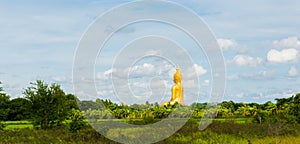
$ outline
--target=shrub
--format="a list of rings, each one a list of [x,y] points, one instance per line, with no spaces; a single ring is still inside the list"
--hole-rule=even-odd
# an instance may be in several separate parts
[[[150,117],[144,117],[143,120],[145,124],[150,124],[155,122],[155,120],[153,116],[148,116]]]
[[[5,123],[0,121],[0,130],[3,130],[6,126],[6,124]]]
[[[68,127],[69,131],[74,132],[75,132],[83,128],[86,124],[86,121],[85,123],[84,118],[82,114],[79,110],[72,109],[72,113],[70,118],[72,121],[70,122]]]

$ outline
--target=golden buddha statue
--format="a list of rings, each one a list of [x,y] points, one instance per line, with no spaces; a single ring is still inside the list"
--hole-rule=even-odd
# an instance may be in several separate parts
[[[178,65],[177,64],[175,75],[174,73],[174,78],[173,80],[175,84],[173,85],[171,90],[172,94],[171,100],[168,102],[166,102],[162,103],[162,106],[169,105],[167,104],[174,105],[176,102],[182,105],[184,105],[184,96],[182,82],[182,76],[179,69]]]

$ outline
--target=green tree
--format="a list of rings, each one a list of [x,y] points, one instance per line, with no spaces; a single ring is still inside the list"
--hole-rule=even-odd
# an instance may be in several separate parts
[[[4,91],[2,87],[0,87],[0,120],[8,120],[9,112],[10,111],[9,106],[10,98]]]
[[[26,99],[30,101],[32,105],[31,109],[33,114],[33,123],[35,126],[39,126],[43,129],[47,129],[61,124],[65,119],[68,114],[69,111],[67,103],[66,104],[67,99],[66,95],[59,85],[55,84],[49,85],[44,83],[43,81],[37,80],[37,82],[35,83],[31,83],[32,86],[31,86],[26,89],[25,90],[24,94]]]
[[[257,123],[261,124],[266,121],[266,120],[268,117],[267,112],[265,110],[259,109],[258,108],[257,113],[254,117],[254,119]]]
[[[97,103],[93,101],[90,100],[86,101],[87,100],[79,102],[80,108],[82,111],[85,111],[89,109],[96,110],[97,110],[101,109],[100,105]]]
[[[233,115],[233,113],[229,110],[231,109],[228,109],[222,106],[221,105],[218,109],[218,114],[217,115],[218,117],[222,117],[226,118],[234,116]]]
[[[277,101],[276,104],[279,109],[282,109],[280,108],[285,107],[286,104],[289,104],[293,102],[293,97],[289,97],[291,98],[276,98],[275,100]]]
[[[277,109],[277,108],[276,104],[275,104],[270,101],[266,102],[264,105],[264,110],[269,114],[267,115],[275,114]]]
[[[2,120],[7,120],[8,116],[9,110],[8,104],[10,100],[9,101],[9,96],[5,93],[2,87],[0,87],[0,130],[3,130],[5,127],[6,126],[5,123],[2,122]]]
[[[235,112],[235,113],[244,116],[242,117],[247,117],[254,116],[255,115],[257,110],[256,107],[252,107],[246,104],[245,105],[238,108]]]
[[[293,103],[292,104],[294,105],[291,105],[292,109],[291,114],[295,116],[297,118],[297,122],[300,123],[300,93],[299,93],[294,96],[293,97]]]
[[[21,120],[30,119],[32,114],[31,113],[31,108],[32,106],[30,101],[24,98],[16,98],[11,100],[9,106],[10,107],[9,118],[7,119],[12,120]]]
[[[218,115],[220,117],[232,117],[234,114],[234,110],[235,110],[234,106],[234,102],[232,101],[225,101],[223,102],[222,103],[220,107],[219,106]]]
[[[79,100],[75,95],[71,94],[67,94],[66,97],[67,101],[65,102],[66,104],[66,108],[70,110],[75,109],[75,110],[79,110],[79,105],[78,104],[80,101]]]

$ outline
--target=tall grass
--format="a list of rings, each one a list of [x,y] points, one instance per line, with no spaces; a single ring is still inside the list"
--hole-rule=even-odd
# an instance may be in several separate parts
[[[224,143],[233,144],[246,143],[244,144],[253,143],[298,143],[300,140],[300,126],[298,125],[265,124],[247,123],[239,123],[232,121],[223,122],[218,121],[214,121],[206,130],[202,131],[198,129],[199,120],[191,120],[186,123],[186,125],[173,135],[170,137],[156,144],[172,143],[181,144],[179,143],[200,144],[208,144],[215,143],[213,144]],[[82,129],[76,132],[70,132],[66,126],[61,126],[54,129],[45,130],[37,129],[39,130],[26,128],[24,129],[12,129],[0,131],[0,143],[105,143],[115,143],[98,133],[91,127],[87,125]],[[136,122],[140,124],[140,120]],[[135,121],[130,122],[135,124]],[[135,138],[139,138],[138,136]]]

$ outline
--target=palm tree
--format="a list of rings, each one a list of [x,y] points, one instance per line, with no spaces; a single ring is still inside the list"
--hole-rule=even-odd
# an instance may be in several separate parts
[[[276,104],[275,104],[270,101],[266,102],[264,105],[264,109],[267,113],[269,115],[277,113],[276,110],[277,112],[277,108]]]

